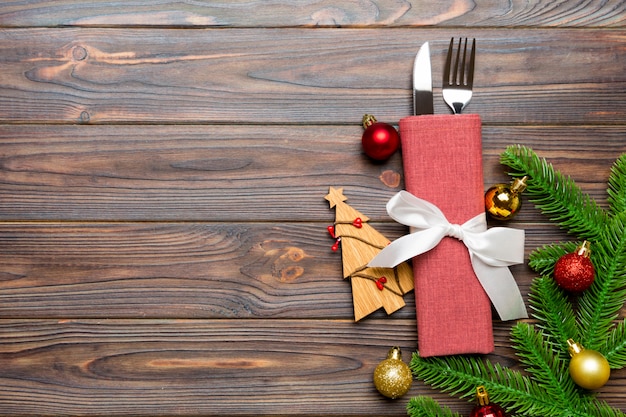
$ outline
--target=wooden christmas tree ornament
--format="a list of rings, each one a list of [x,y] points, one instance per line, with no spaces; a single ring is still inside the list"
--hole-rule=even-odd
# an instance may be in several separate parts
[[[343,188],[330,187],[329,192],[324,198],[330,203],[330,209],[334,208],[336,213],[334,226],[329,226],[328,231],[335,242],[331,249],[337,250],[341,247],[343,270],[343,277],[351,280],[355,321],[359,321],[364,317],[383,307],[388,315],[405,306],[403,295],[414,289],[413,275],[411,266],[405,262],[394,268],[379,268],[367,267],[368,262],[374,258],[380,251],[390,243],[388,239],[367,223],[370,219],[344,202],[348,199],[343,195]]]

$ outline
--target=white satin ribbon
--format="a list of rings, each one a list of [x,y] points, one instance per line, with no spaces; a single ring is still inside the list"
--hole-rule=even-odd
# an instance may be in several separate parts
[[[398,222],[411,227],[411,233],[396,240],[382,250],[367,266],[374,267],[394,267],[403,262],[432,249],[446,236],[454,237],[462,241],[468,249],[474,272],[489,297],[501,319],[508,320],[528,317],[521,293],[508,266],[524,262],[524,230],[501,227],[494,227],[487,230],[486,216],[484,212],[467,221],[462,225],[450,224],[441,210],[436,206],[405,191],[399,191],[387,204],[387,210],[390,216]]]

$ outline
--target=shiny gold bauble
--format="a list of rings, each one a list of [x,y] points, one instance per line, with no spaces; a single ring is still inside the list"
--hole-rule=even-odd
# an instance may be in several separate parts
[[[408,392],[412,384],[412,373],[408,365],[402,361],[401,355],[401,351],[399,347],[392,347],[390,350],[386,359],[379,363],[374,372],[373,378],[376,389],[383,395],[389,398],[394,399],[401,397]]]
[[[526,181],[527,177],[514,180],[511,185],[505,184],[497,184],[489,188],[485,194],[485,208],[488,214],[495,219],[500,220],[509,220],[515,216],[521,207],[522,201],[520,195],[526,187]]]
[[[610,365],[604,356],[600,353],[594,350],[586,349],[569,338],[568,342],[571,358],[569,366],[570,375],[573,381],[579,386],[586,389],[593,390],[600,388],[606,384],[610,377]]]

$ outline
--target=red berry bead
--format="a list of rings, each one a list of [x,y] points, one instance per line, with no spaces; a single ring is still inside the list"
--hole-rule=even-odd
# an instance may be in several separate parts
[[[379,290],[382,291],[384,288],[384,284],[387,283],[387,278],[383,276],[377,279],[379,280],[376,281],[376,285]]]

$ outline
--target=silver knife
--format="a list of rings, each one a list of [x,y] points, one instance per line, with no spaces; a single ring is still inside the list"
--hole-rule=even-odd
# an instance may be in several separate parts
[[[414,115],[434,114],[433,103],[432,81],[429,42],[425,42],[420,48],[415,58],[413,72],[413,93]]]

